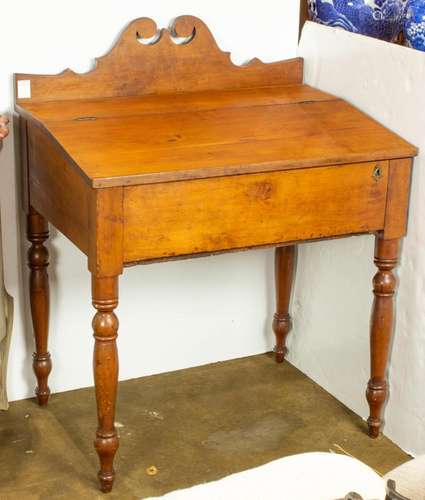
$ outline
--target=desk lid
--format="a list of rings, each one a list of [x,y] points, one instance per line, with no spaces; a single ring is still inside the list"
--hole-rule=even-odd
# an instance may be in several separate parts
[[[97,60],[94,70],[82,75],[69,70],[53,76],[21,74],[15,75],[17,111],[29,121],[29,126],[41,127],[50,138],[59,144],[70,163],[93,187],[101,187],[159,182],[296,168],[410,157],[417,153],[416,148],[342,100],[302,84],[302,59],[296,59],[266,64],[256,59],[243,66],[233,65],[227,52],[221,52],[203,21],[191,16],[183,16],[176,19],[169,29],[157,30],[154,21],[147,18],[138,19],[129,24],[110,53]]]

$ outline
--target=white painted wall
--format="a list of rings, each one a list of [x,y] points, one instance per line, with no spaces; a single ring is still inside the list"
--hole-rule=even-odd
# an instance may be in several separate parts
[[[119,348],[121,361],[120,378],[124,379],[263,352],[269,349],[273,343],[270,327],[273,300],[271,251],[254,251],[245,253],[128,269],[121,279]],[[210,26],[221,48],[232,52],[232,60],[240,63],[257,55],[266,62],[294,56],[296,52],[298,23],[298,1],[265,0],[260,4],[241,0],[229,2],[201,2],[194,0],[136,2],[132,0],[76,0],[72,2],[15,0],[1,6],[2,52],[0,62],[0,111],[10,113],[13,107],[12,72],[56,73],[69,66],[76,71],[85,71],[91,67],[92,58],[108,51],[119,32],[128,22],[137,17],[148,16],[154,18],[160,26],[166,26],[171,19],[181,14],[192,14],[200,17]],[[85,257],[62,236],[52,230],[51,246],[52,264],[50,268],[52,305],[50,347],[54,363],[49,385],[54,392],[92,385],[91,359],[92,349],[90,280]],[[16,313],[9,368],[9,396],[11,400],[32,396],[34,381],[31,369],[32,336],[29,324],[23,283],[26,271],[21,265],[26,244],[20,241],[23,227],[19,227],[19,207],[13,134],[5,143],[0,158],[0,193],[6,280],[8,290],[15,298]]]
[[[384,433],[406,450],[414,454],[425,453],[425,399],[420,396],[425,380],[425,225],[423,220],[425,211],[425,155],[425,95],[424,88],[425,66],[425,53],[314,24],[309,22],[304,29],[299,51],[306,61],[305,79],[307,83],[346,99],[420,148],[420,156],[415,160],[411,199],[408,236],[404,241],[401,265],[398,272],[400,283],[397,300],[396,329],[390,366],[390,397],[385,416],[387,421]],[[290,344],[290,360],[297,366],[360,415],[367,417],[367,406],[364,396],[364,389],[369,376],[368,335],[369,314],[372,298],[370,281],[375,269],[372,263],[373,249],[373,238],[368,235],[355,238],[301,246],[296,287],[294,313],[296,321]]]

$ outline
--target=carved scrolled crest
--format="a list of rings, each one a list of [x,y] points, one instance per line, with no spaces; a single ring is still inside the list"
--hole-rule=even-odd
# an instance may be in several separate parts
[[[266,64],[256,59],[242,66],[235,65],[231,62],[229,53],[220,50],[207,26],[198,18],[191,16],[180,16],[175,19],[168,28],[158,29],[156,24],[152,19],[144,17],[132,21],[121,33],[118,40],[109,53],[97,59],[94,68],[89,72],[80,74],[68,69],[57,75],[39,75],[15,74],[16,98],[17,103],[28,102],[126,96],[194,91],[233,89],[301,83],[302,77],[302,59],[296,59]]]
[[[191,16],[181,16],[173,19],[169,26],[168,31],[173,41],[178,44],[183,44],[190,43],[196,35],[198,39],[203,36],[209,38],[210,43],[216,44],[207,26],[198,18]],[[180,42],[176,41],[181,38]]]

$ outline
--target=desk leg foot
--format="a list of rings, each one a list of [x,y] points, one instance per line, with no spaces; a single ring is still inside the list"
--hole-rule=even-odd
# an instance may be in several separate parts
[[[379,269],[373,279],[373,287],[374,299],[371,323],[370,343],[371,355],[371,377],[368,383],[366,394],[370,409],[370,415],[367,422],[370,436],[374,438],[378,437],[382,426],[381,413],[387,397],[387,387],[386,374],[389,349],[393,327],[394,303],[393,299],[396,286],[396,279],[392,271],[398,262],[399,239],[384,239],[379,234],[376,238],[374,262]]]
[[[50,394],[50,390],[48,384],[48,377],[51,371],[52,366],[50,353],[48,351],[49,303],[49,286],[47,269],[49,262],[49,255],[44,243],[49,237],[47,221],[31,207],[27,221],[27,233],[28,239],[31,243],[28,253],[28,263],[30,270],[30,299],[32,320],[35,339],[36,350],[33,355],[33,369],[37,379],[37,386],[35,392],[38,404],[41,406],[46,406]]]
[[[114,312],[118,304],[118,278],[99,278],[92,276],[93,305],[97,310],[92,323],[95,341],[93,363],[98,419],[98,426],[94,443],[100,462],[100,469],[98,475],[101,491],[106,492],[111,491],[115,476],[113,465],[114,457],[119,445],[118,438],[114,423],[118,378],[118,356],[116,342],[118,327],[118,320]]]
[[[275,248],[275,277],[276,299],[276,310],[273,321],[273,329],[276,339],[276,344],[274,349],[275,355],[275,359],[277,363],[282,363],[287,353],[286,342],[286,338],[292,326],[291,318],[289,314],[289,305],[294,275],[294,271],[296,258],[296,248],[294,244],[289,246]]]

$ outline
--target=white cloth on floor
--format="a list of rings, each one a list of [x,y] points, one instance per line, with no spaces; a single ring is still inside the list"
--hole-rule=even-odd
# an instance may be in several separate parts
[[[231,475],[217,481],[201,484],[188,489],[174,491],[159,498],[166,500],[312,500],[333,500],[342,499],[350,492],[355,492],[362,496],[363,500],[385,500],[385,482],[373,469],[356,459],[344,455],[320,452],[314,452],[285,457],[246,471]]]

